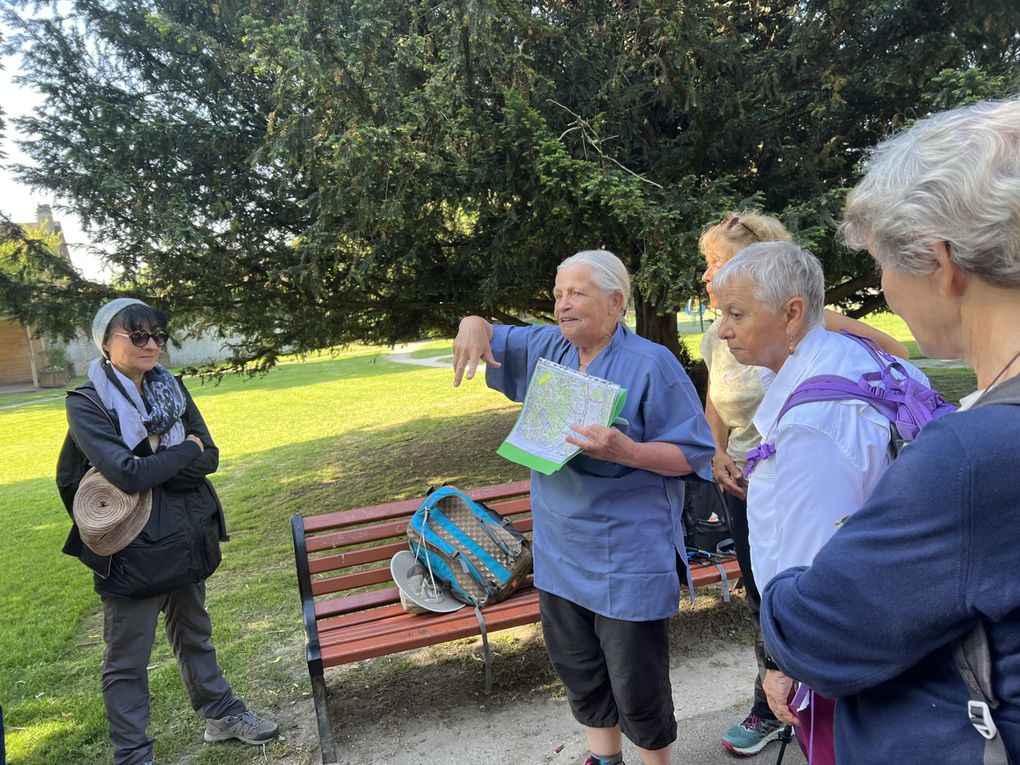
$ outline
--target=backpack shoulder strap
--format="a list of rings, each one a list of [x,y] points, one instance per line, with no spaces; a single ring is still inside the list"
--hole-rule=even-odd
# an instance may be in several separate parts
[[[986,740],[982,765],[1009,765],[1010,761],[991,712],[1000,706],[994,694],[991,682],[992,660],[986,632],[980,619],[974,628],[953,645],[953,656],[955,664],[966,686],[969,697],[967,705],[968,718],[973,726]]]
[[[980,618],[975,627],[953,645],[953,660],[968,690],[968,716],[972,725],[986,739],[983,765],[1009,765],[1010,761],[991,714],[999,705],[992,686],[992,659],[986,631]],[[974,408],[994,404],[1009,404],[1020,405],[1020,376],[1007,381],[979,400]]]
[[[789,410],[801,404],[838,400],[855,399],[871,405],[891,420],[895,420],[896,404],[894,400],[877,395],[870,386],[836,375],[819,375],[804,380],[788,397],[776,419],[777,422],[782,419]]]

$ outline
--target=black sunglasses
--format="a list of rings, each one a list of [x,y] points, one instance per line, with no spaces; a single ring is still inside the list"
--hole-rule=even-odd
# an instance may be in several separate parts
[[[158,347],[163,348],[169,340],[169,336],[164,330],[158,330],[153,333],[141,330],[137,330],[130,333],[114,332],[112,334],[128,337],[133,345],[140,348],[145,348],[148,344],[150,339],[154,340]]]

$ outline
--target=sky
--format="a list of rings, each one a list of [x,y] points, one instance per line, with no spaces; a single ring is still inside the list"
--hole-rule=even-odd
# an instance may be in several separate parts
[[[59,208],[63,201],[48,191],[38,192],[18,183],[9,167],[16,164],[30,164],[30,159],[15,142],[21,137],[12,123],[13,118],[27,113],[42,101],[41,95],[32,89],[14,84],[13,79],[18,72],[20,61],[16,56],[0,57],[4,68],[0,73],[0,106],[4,113],[5,126],[0,145],[7,156],[0,168],[0,210],[14,221],[21,223],[36,221],[36,205],[47,204],[53,206],[53,218],[60,223],[75,267],[87,278],[107,281],[109,277],[101,262],[88,251],[89,241],[76,216]]]

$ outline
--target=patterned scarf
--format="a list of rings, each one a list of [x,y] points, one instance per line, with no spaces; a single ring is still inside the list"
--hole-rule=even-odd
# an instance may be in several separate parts
[[[158,438],[158,451],[182,442],[186,436],[181,419],[186,403],[183,392],[177,381],[169,371],[158,364],[143,377],[143,395],[139,395],[134,383],[105,359],[97,359],[90,365],[88,374],[104,404],[118,413],[122,439],[132,451],[140,441],[153,435]]]

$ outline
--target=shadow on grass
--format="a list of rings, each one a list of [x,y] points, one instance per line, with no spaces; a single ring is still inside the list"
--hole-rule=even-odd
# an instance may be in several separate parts
[[[269,531],[264,521],[267,510],[284,523],[290,513],[317,514],[421,495],[431,486],[446,481],[467,486],[502,483],[527,478],[529,471],[496,455],[496,450],[516,420],[517,408],[509,407],[479,415],[475,414],[448,418],[425,417],[390,428],[353,430],[340,437],[307,441],[252,454],[227,462],[216,481],[224,500],[231,528],[236,531],[238,521],[247,526],[249,521]]]

